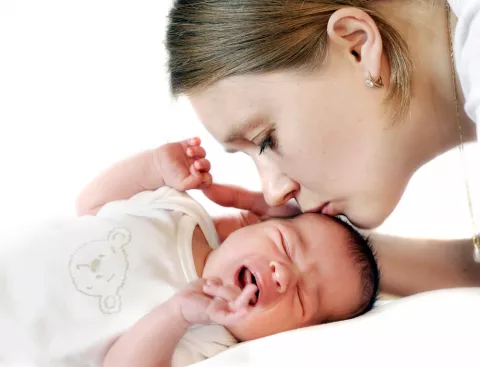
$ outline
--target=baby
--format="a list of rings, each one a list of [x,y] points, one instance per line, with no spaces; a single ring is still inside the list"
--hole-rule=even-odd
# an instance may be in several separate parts
[[[150,366],[183,366],[208,358],[236,343],[302,327],[351,318],[367,312],[375,301],[379,280],[378,268],[368,243],[351,227],[339,219],[311,213],[288,219],[272,219],[245,226],[240,222],[229,222],[225,233],[225,222],[218,222],[225,240],[221,244],[215,224],[202,207],[186,194],[185,190],[206,187],[211,183],[210,164],[198,138],[168,144],[125,160],[105,171],[85,189],[78,201],[78,211],[82,216],[28,238],[0,258],[0,341],[0,360],[31,362],[35,367]]]

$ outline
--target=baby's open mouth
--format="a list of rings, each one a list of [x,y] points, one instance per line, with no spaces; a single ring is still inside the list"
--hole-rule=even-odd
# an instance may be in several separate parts
[[[239,285],[242,290],[249,284],[253,284],[257,286],[257,292],[255,293],[255,297],[253,297],[250,301],[250,305],[255,306],[258,301],[260,292],[255,276],[253,274],[247,267],[243,266],[240,271],[238,277]]]

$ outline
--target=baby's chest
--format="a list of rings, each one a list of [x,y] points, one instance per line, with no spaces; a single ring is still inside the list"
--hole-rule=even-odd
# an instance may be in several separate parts
[[[66,340],[92,340],[117,334],[134,323],[154,308],[171,297],[185,282],[176,248],[174,231],[159,231],[159,227],[131,219],[127,220],[90,221],[66,227],[59,231],[35,238],[10,256],[6,264],[9,280],[8,297],[15,314],[11,316],[28,325],[31,333],[38,334],[40,328],[46,329],[40,333],[52,341],[58,340],[63,346]],[[35,321],[30,323],[24,320]]]

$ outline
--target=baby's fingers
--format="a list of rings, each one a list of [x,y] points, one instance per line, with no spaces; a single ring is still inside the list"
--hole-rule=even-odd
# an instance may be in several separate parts
[[[253,303],[253,304],[257,302],[257,298],[256,293],[258,291],[258,287],[254,284],[247,284],[240,294],[234,301],[230,302],[230,307],[235,310],[238,310],[247,309],[250,304]]]
[[[200,189],[204,189],[209,187],[212,183],[213,179],[210,173],[208,172],[202,173],[204,172],[200,172],[198,177],[197,175],[199,182],[198,188]]]
[[[198,161],[193,164],[189,167],[189,171],[190,175],[194,177],[201,178],[201,182],[207,183],[211,184],[212,180],[211,174],[208,172],[210,168],[210,164],[208,160],[204,159],[205,160],[201,159],[202,163],[200,165],[202,169],[201,170],[197,169],[196,164]],[[206,168],[205,170],[202,168]]]
[[[200,172],[209,172],[211,168],[211,165],[208,159],[202,158],[204,159],[200,159],[194,162],[194,164],[193,164],[195,169]]]
[[[186,142],[189,146],[197,146],[201,145],[201,139],[198,137],[192,137],[194,138],[187,139]]]
[[[195,178],[196,183],[197,181],[198,186],[203,185],[207,187],[211,185],[213,180],[211,174],[208,172],[210,168],[210,164],[208,160],[204,159],[206,160],[200,160],[204,163],[201,163],[201,170],[197,170],[195,162],[190,166],[189,171],[191,177]],[[204,171],[203,168],[207,168]],[[204,162],[206,161],[207,163]]]
[[[192,137],[194,138],[187,139],[179,142],[179,143],[187,156],[194,156],[197,147],[200,147],[201,143],[201,139],[198,137]],[[193,152],[191,153],[192,155],[189,154],[189,151]],[[204,152],[203,148],[202,149]]]
[[[186,153],[188,157],[198,159],[204,158],[206,157],[206,153],[205,149],[201,146],[191,146],[186,149]]]
[[[222,325],[231,325],[239,322],[247,313],[247,309],[233,310],[229,307],[226,301],[220,298],[215,298],[209,306],[207,311],[210,319],[213,322]]]
[[[202,288],[207,295],[220,298],[228,302],[233,301],[242,293],[239,287],[228,285],[207,284]]]
[[[203,189],[210,186],[212,182],[212,177],[210,173],[204,173],[196,171],[195,175],[192,173],[187,177],[183,180],[178,190],[183,191],[197,189]],[[193,170],[191,167],[191,171]]]

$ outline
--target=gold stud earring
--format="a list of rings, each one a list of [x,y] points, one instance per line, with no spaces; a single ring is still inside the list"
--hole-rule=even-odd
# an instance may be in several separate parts
[[[382,88],[384,85],[381,77],[379,77],[376,81],[374,80],[369,72],[368,78],[367,76],[365,79],[365,85],[370,88]]]

